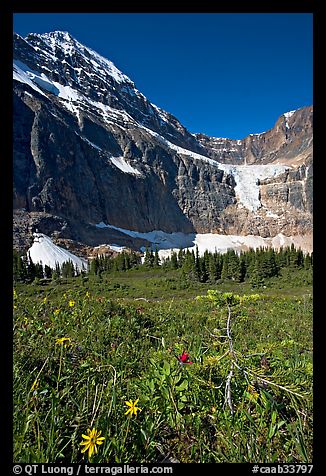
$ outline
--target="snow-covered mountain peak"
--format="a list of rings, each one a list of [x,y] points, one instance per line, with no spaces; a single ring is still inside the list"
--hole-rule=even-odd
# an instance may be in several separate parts
[[[288,119],[298,110],[291,110],[293,111],[286,112],[282,115],[287,119]]]
[[[42,34],[31,33],[22,40],[18,35],[14,35],[14,79],[27,85],[42,95],[53,95],[57,96],[65,108],[77,117],[80,125],[80,115],[96,117],[106,127],[114,121],[124,127],[135,122],[161,134],[177,145],[188,148],[196,152],[200,151],[202,147],[174,116],[151,103],[141,92],[137,90],[132,80],[118,69],[111,61],[89,47],[82,44],[69,33],[64,31],[56,31]]]
[[[57,55],[59,50],[61,50],[64,56],[64,60],[76,70],[80,68],[80,63],[89,70],[95,70],[98,75],[104,79],[109,75],[118,83],[126,83],[134,87],[134,84],[129,77],[122,73],[113,63],[90,48],[83,45],[77,40],[67,31],[55,31],[41,34],[30,33],[25,39],[35,47],[40,47],[43,51],[46,50],[53,55]]]
[[[47,41],[50,43],[69,43],[74,44],[75,40],[69,32],[65,31],[51,31],[53,32],[48,32],[40,34],[36,33],[31,33],[27,36],[27,40],[33,37],[41,38],[43,41]]]

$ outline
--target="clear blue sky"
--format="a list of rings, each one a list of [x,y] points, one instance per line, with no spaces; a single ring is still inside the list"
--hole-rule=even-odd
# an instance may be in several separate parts
[[[111,60],[119,69],[133,80],[137,88],[153,103],[176,116],[191,133],[201,132],[211,136],[240,139],[251,133],[258,133],[270,129],[281,113],[312,104],[313,98],[313,38],[313,15],[301,13],[106,13],[29,14],[14,14],[14,31],[22,36],[32,32],[41,33],[56,30],[69,31],[77,40]]]

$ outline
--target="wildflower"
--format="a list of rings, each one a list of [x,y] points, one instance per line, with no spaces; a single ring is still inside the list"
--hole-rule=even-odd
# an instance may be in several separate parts
[[[136,399],[134,403],[133,404],[132,400],[128,401],[125,401],[125,404],[129,407],[130,407],[125,413],[125,415],[129,414],[129,412],[131,417],[134,413],[134,415],[137,416],[137,411],[142,411],[141,408],[140,408],[136,406],[139,400],[140,399]]]
[[[43,303],[46,304],[47,300],[46,296],[45,298],[44,296]]]
[[[39,380],[37,379],[35,379],[31,387],[31,391],[33,392],[38,390],[37,389],[39,388]]]
[[[65,292],[63,295],[64,300],[65,299],[67,299],[67,294]]]
[[[90,294],[89,291],[87,291],[85,296],[86,298],[90,298]]]
[[[63,345],[65,348],[71,345],[71,339],[66,337],[61,337],[63,338],[58,338],[56,342],[56,344],[61,345]]]
[[[181,365],[187,364],[191,364],[194,362],[189,361],[190,355],[184,351],[183,351],[181,355],[177,356],[177,359]]]
[[[100,437],[101,431],[97,431],[94,427],[92,430],[88,429],[87,430],[87,434],[88,435],[82,434],[82,439],[83,437],[85,441],[80,442],[80,446],[84,446],[81,450],[82,454],[88,451],[88,456],[89,460],[92,456],[94,452],[96,455],[98,451],[97,446],[98,445],[102,445],[104,440],[105,440],[105,437]]]
[[[250,399],[257,400],[259,396],[259,394],[254,386],[250,385],[248,385],[247,391],[248,391],[250,395]]]
[[[55,309],[53,313],[54,313],[55,317],[56,316],[60,313],[60,309]]]
[[[70,300],[69,303],[69,307],[74,307],[75,305],[75,301],[74,300]]]
[[[17,297],[17,293],[15,289],[13,291],[13,298],[16,299]]]

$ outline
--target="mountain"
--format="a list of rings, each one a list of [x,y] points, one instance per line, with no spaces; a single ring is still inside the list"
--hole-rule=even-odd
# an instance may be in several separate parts
[[[250,135],[242,140],[209,137],[203,134],[192,134],[173,116],[150,102],[136,87],[134,83],[108,60],[76,40],[69,33],[57,31],[43,34],[31,34],[24,38],[14,34],[13,88],[14,93],[14,245],[21,249],[27,246],[35,228],[52,237],[68,239],[93,246],[108,242],[138,248],[148,243],[142,234],[158,230],[167,233],[241,235],[255,235],[266,238],[276,236],[281,233],[285,236],[304,236],[312,234],[312,106],[282,114],[272,129],[262,133]],[[137,231],[138,235],[127,234],[122,230]]]

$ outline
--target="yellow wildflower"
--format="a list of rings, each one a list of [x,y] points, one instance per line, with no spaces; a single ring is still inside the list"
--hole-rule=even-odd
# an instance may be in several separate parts
[[[69,303],[69,307],[74,307],[75,305],[75,301],[74,300],[70,300]]]
[[[60,309],[55,309],[54,311],[54,315],[56,315],[56,316],[60,313]]]
[[[43,303],[46,304],[47,300],[46,296],[45,298],[44,296]]]
[[[90,298],[90,294],[89,291],[87,291],[85,296],[87,297],[85,298]]]
[[[250,395],[250,399],[257,400],[259,396],[259,394],[255,388],[254,386],[250,385],[248,385],[247,391],[248,391]]]
[[[125,413],[125,415],[129,414],[129,412],[131,417],[134,413],[134,415],[137,416],[137,411],[142,411],[141,408],[140,408],[136,406],[139,400],[138,398],[133,404],[132,400],[128,401],[125,401],[125,404],[130,407]]]
[[[100,437],[101,431],[97,431],[94,427],[92,430],[88,429],[87,430],[87,434],[88,435],[82,434],[82,439],[83,437],[85,441],[80,442],[80,446],[84,446],[81,450],[82,454],[88,451],[88,456],[89,460],[92,456],[94,452],[96,455],[98,451],[97,446],[98,445],[102,445],[104,440],[105,440],[105,437]]]
[[[13,291],[13,298],[16,299],[17,297],[17,293],[15,289]]]
[[[35,379],[31,387],[31,391],[33,392],[38,390],[37,389],[39,388],[39,380],[37,379]]]
[[[66,337],[61,337],[63,338],[58,338],[56,342],[56,344],[61,345],[63,345],[65,348],[71,345],[71,339]]]

